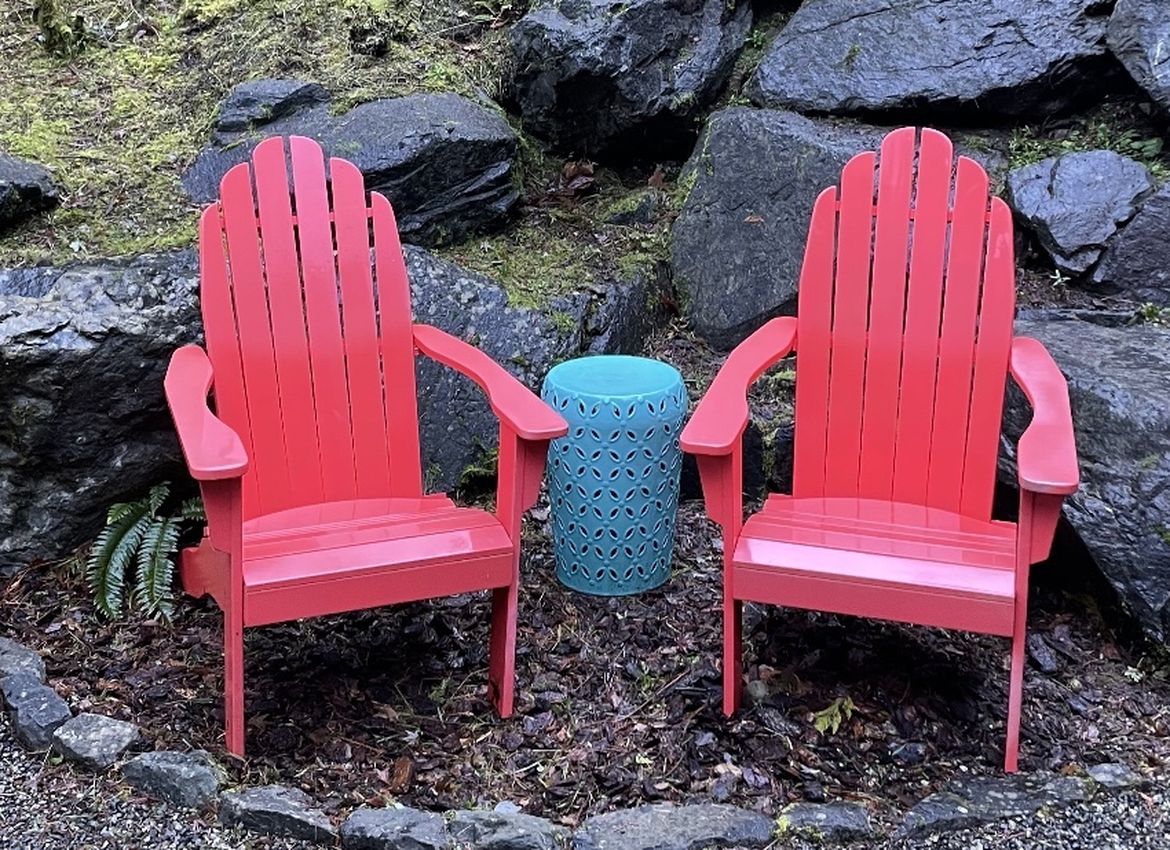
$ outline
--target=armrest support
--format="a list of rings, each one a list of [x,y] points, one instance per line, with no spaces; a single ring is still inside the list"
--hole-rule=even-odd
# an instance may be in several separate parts
[[[1040,494],[1066,495],[1075,492],[1079,483],[1079,472],[1067,382],[1048,352],[1038,340],[1018,336],[1013,342],[1009,367],[1011,375],[1024,393],[1033,409],[1033,418],[1019,440],[1017,456],[1020,486],[1022,490]]]
[[[480,350],[432,326],[416,324],[413,331],[415,345],[423,353],[432,359],[458,371],[474,381],[487,395],[490,406],[500,421],[519,437],[527,440],[546,441],[567,434],[568,426],[564,419],[501,366]]]
[[[738,443],[748,423],[747,393],[753,383],[769,368],[791,353],[796,343],[797,321],[792,317],[781,317],[769,321],[736,347],[726,360],[683,431],[680,440],[683,449],[691,454],[713,456],[729,454]]]
[[[203,348],[189,344],[177,350],[172,357],[164,381],[165,394],[176,428],[182,450],[192,477],[201,482],[238,478],[244,475],[248,467],[247,453],[238,435],[227,425],[215,416],[208,406],[207,399],[213,380],[212,366]]]

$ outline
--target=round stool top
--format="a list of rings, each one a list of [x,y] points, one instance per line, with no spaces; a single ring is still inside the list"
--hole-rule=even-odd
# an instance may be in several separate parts
[[[661,395],[670,391],[682,384],[682,377],[678,370],[668,364],[650,358],[622,355],[597,355],[573,359],[554,366],[546,376],[546,383],[576,397],[619,399]]]

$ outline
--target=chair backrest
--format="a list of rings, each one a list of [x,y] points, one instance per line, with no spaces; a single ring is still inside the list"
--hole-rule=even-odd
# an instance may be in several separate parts
[[[220,200],[203,211],[200,234],[201,297],[207,347],[214,371],[214,400],[218,415],[241,435],[252,462],[243,483],[245,517],[326,501],[421,495],[421,483],[409,286],[392,209],[385,197],[373,192],[368,205],[362,175],[352,163],[333,157],[327,165],[319,144],[302,136],[261,141],[249,162],[235,166],[222,178]]]
[[[990,517],[1015,302],[1013,227],[1010,211],[1002,199],[990,197],[987,173],[967,156],[954,160],[951,142],[938,131],[903,128],[886,135],[879,151],[857,154],[843,169],[840,187],[827,188],[815,202],[801,275],[798,300],[796,418],[794,496],[886,499],[947,510],[982,519]]]

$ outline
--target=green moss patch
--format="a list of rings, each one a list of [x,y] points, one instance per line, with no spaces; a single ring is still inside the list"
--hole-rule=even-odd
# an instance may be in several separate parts
[[[521,148],[528,151],[524,185],[525,200],[520,215],[507,229],[438,251],[444,257],[464,267],[485,274],[504,285],[511,303],[518,306],[542,306],[555,295],[584,290],[605,282],[630,279],[667,259],[669,226],[677,211],[670,192],[647,187],[645,175],[620,175],[608,169],[596,168],[579,194],[565,188],[564,168],[574,166],[547,158],[534,143],[527,139]],[[652,193],[659,204],[643,222],[625,224],[611,223],[615,216],[636,211]]]
[[[325,84],[340,110],[371,99],[428,91],[497,94],[508,57],[503,24],[522,12],[522,3],[499,0],[153,0],[55,0],[59,20],[80,21],[85,33],[73,56],[49,53],[29,3],[0,19],[0,149],[50,166],[63,190],[63,203],[57,211],[0,234],[0,265],[124,255],[193,244],[197,211],[180,189],[179,177],[208,139],[218,104],[233,85],[257,77],[294,77]]]
[[[1012,168],[1031,164],[1047,158],[1068,153],[1100,149],[1112,150],[1144,164],[1159,183],[1170,179],[1170,152],[1164,148],[1163,139],[1157,128],[1135,104],[1124,102],[1106,102],[1089,112],[1060,124],[1023,126],[1013,130],[1009,140],[1009,160]]]

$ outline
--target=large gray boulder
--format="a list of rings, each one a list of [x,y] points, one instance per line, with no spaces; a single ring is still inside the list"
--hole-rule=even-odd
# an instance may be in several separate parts
[[[527,129],[578,155],[609,154],[626,157],[649,146],[661,149],[693,133],[693,118],[718,95],[744,42],[752,20],[747,0],[631,0],[619,4],[606,0],[543,0],[515,25],[510,36],[517,61],[512,90]]]
[[[1153,191],[1155,184],[1148,170],[1140,163],[1108,149],[1065,154],[1012,170],[1007,177],[1007,200],[1019,220],[1032,231],[1057,268],[1075,275],[1084,274],[1097,262],[1109,241],[1135,214],[1144,198]]]
[[[183,475],[173,428],[162,398],[162,377],[173,348],[198,339],[197,265],[193,251],[68,267],[0,271],[0,477],[0,571],[35,559],[58,557],[97,534],[110,503],[135,496],[163,478]]]
[[[1170,304],[1170,185],[1169,181],[1146,200],[1138,212],[1120,234],[1113,239],[1092,275],[1092,281],[1108,290],[1121,293],[1134,300],[1164,305]]]
[[[1033,319],[1017,321],[1016,334],[1038,338],[1046,345],[1069,382],[1082,484],[1078,492],[1066,500],[1064,514],[1125,606],[1154,640],[1170,641],[1170,330],[1153,325],[1107,327],[1087,322]],[[1008,434],[1018,434],[1032,416],[1020,393],[1012,392],[1005,413]]]
[[[49,171],[36,163],[10,156],[0,152],[0,228],[18,223],[38,213],[55,207],[59,202],[59,191]]]
[[[1163,0],[1118,0],[1109,21],[1107,32],[1107,40],[1110,51],[1118,58],[1129,74],[1163,109],[1170,110],[1170,5]]]
[[[352,162],[364,173],[367,190],[384,193],[394,206],[403,239],[429,245],[454,241],[497,224],[519,198],[514,170],[518,139],[500,112],[456,94],[421,94],[364,103],[340,115],[333,114],[319,87],[297,81],[269,80],[244,84],[231,92],[222,107],[211,146],[202,151],[181,179],[185,189],[196,201],[207,202],[218,197],[220,178],[233,166],[248,159],[256,143],[266,136],[301,135],[319,140],[328,156],[339,156]]]
[[[805,0],[766,53],[748,87],[749,97],[758,105],[837,114],[916,111],[920,114],[961,114],[963,122],[994,122],[1003,117],[1031,117],[1062,110],[1100,90],[1106,73],[1104,37],[1107,20],[1099,11],[1103,4],[1089,0],[1036,0],[1027,4],[1005,0]]]
[[[857,152],[878,146],[883,132],[876,128],[816,121],[790,112],[734,107],[713,114],[680,178],[680,185],[690,189],[671,234],[671,256],[674,278],[694,329],[714,346],[728,349],[774,315],[794,312],[798,281],[812,206],[821,190],[838,182],[842,166]]]

